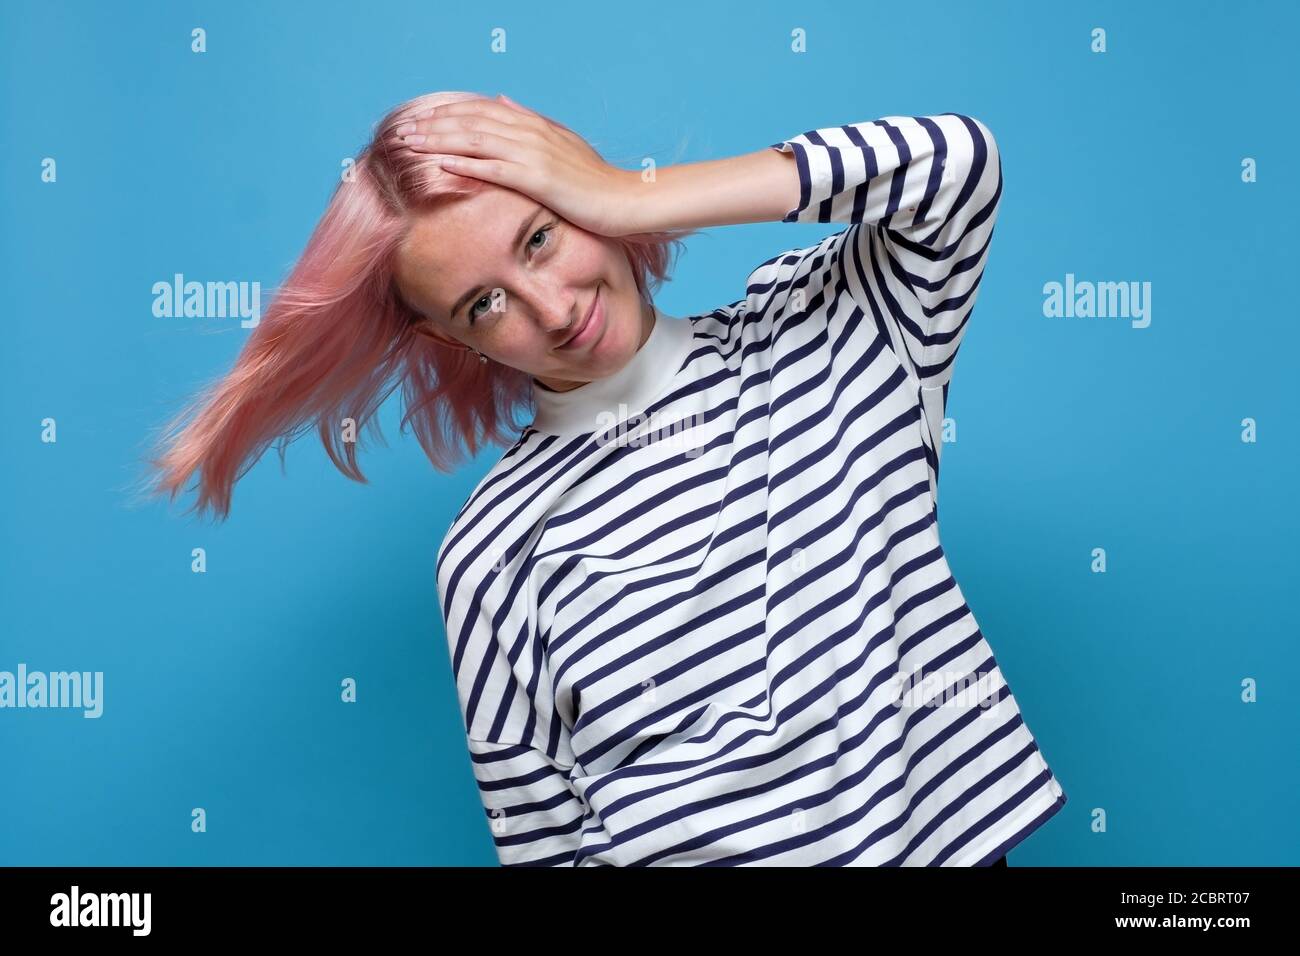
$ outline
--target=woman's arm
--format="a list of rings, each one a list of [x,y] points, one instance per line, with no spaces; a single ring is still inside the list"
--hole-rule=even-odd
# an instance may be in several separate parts
[[[684,164],[658,169],[652,181],[642,181],[642,174],[626,170],[624,233],[778,220],[792,222],[882,223],[897,235],[940,251],[967,232],[975,216],[991,217],[1002,186],[996,144],[986,126],[970,117],[950,113],[924,117],[890,116],[875,120],[809,131],[762,150],[726,159]]]
[[[800,179],[794,156],[768,148],[754,152],[723,159],[680,164],[656,169],[653,181],[644,181],[641,172],[628,170],[627,205],[618,232],[628,234],[780,220],[799,203]]]
[[[779,297],[779,316],[804,312],[804,305],[784,302],[795,294],[815,312],[820,303],[845,292],[878,327],[889,330],[891,343],[923,389],[945,388],[979,290],[1001,204],[1003,182],[999,147],[988,126],[975,118],[952,112],[927,116],[889,116],[870,121],[813,130],[772,145],[798,168],[798,198],[781,218],[785,222],[850,224],[840,233],[801,251],[802,258],[786,252],[766,263],[749,278],[756,302]],[[848,321],[844,309],[818,313],[827,321]],[[710,199],[701,192],[697,203],[709,207]]]

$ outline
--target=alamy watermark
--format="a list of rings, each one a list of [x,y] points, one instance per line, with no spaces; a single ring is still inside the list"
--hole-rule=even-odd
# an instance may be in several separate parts
[[[0,670],[0,708],[82,708],[84,718],[98,718],[102,715],[103,701],[103,672],[28,672],[25,663],[19,663],[17,673]]]
[[[698,436],[693,430],[704,423],[704,416],[699,412],[685,418],[664,421],[663,417],[654,413],[629,416],[628,405],[620,403],[617,411],[604,411],[597,415],[597,446],[636,447],[654,445],[670,450],[682,450],[688,458],[699,457],[704,452]],[[612,429],[616,431],[614,435],[607,434]]]
[[[1146,328],[1151,323],[1151,281],[1145,281],[1076,281],[1073,273],[1066,273],[1065,282],[1049,281],[1043,285],[1044,302],[1043,313],[1045,317],[1088,318],[1130,318],[1132,328]]]
[[[261,288],[258,281],[211,281],[204,283],[192,280],[186,281],[182,273],[175,273],[171,282],[159,281],[152,285],[154,317],[163,318],[241,318],[240,325],[244,328],[256,327],[260,321]]]
[[[998,689],[991,686],[993,672],[946,671],[942,670],[928,671],[920,669],[909,674],[895,673],[888,682],[898,687],[897,696],[891,702],[894,707],[912,709],[942,707],[979,708],[987,713],[1000,700]]]
[[[68,893],[56,893],[51,898],[50,925],[54,927],[130,927],[134,936],[148,936],[151,931],[151,892],[113,893],[83,893],[78,885],[73,884]]]

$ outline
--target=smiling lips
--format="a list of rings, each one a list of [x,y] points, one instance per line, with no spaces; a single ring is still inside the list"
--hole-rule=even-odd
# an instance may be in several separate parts
[[[580,328],[568,340],[557,348],[561,350],[568,349],[579,346],[590,340],[599,329],[603,319],[603,308],[600,288],[593,300],[591,309]]]

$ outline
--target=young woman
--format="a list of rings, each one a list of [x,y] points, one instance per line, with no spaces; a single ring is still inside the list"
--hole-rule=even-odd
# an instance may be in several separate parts
[[[944,409],[954,359],[976,299],[1003,187],[997,144],[982,122],[959,114],[887,118],[812,131],[733,158],[633,172],[611,167],[575,132],[511,101],[456,93],[414,99],[385,116],[233,370],[194,405],[195,417],[155,461],[172,496],[199,470],[199,504],[227,514],[232,483],[265,447],[313,422],[336,465],[356,479],[355,436],[400,376],[421,443],[435,466],[447,471],[458,439],[472,454],[483,440],[508,447],[457,513],[437,555],[437,583],[472,763],[500,860],[505,865],[993,865],[1066,803],[953,577],[938,537],[937,479]],[[652,300],[674,242],[698,227],[765,221],[846,223],[842,232],[759,263],[737,301],[683,317],[668,316]],[[505,424],[516,407],[532,412],[530,424]]]

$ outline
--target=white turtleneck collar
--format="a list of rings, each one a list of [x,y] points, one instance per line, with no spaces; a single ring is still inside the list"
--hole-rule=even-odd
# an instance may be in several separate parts
[[[655,316],[653,328],[646,340],[625,366],[611,375],[563,392],[548,389],[533,381],[532,392],[536,412],[531,428],[542,433],[562,435],[576,435],[590,433],[642,412],[656,399],[666,392],[670,384],[687,359],[694,339],[693,324],[688,320],[667,315],[652,304]]]

